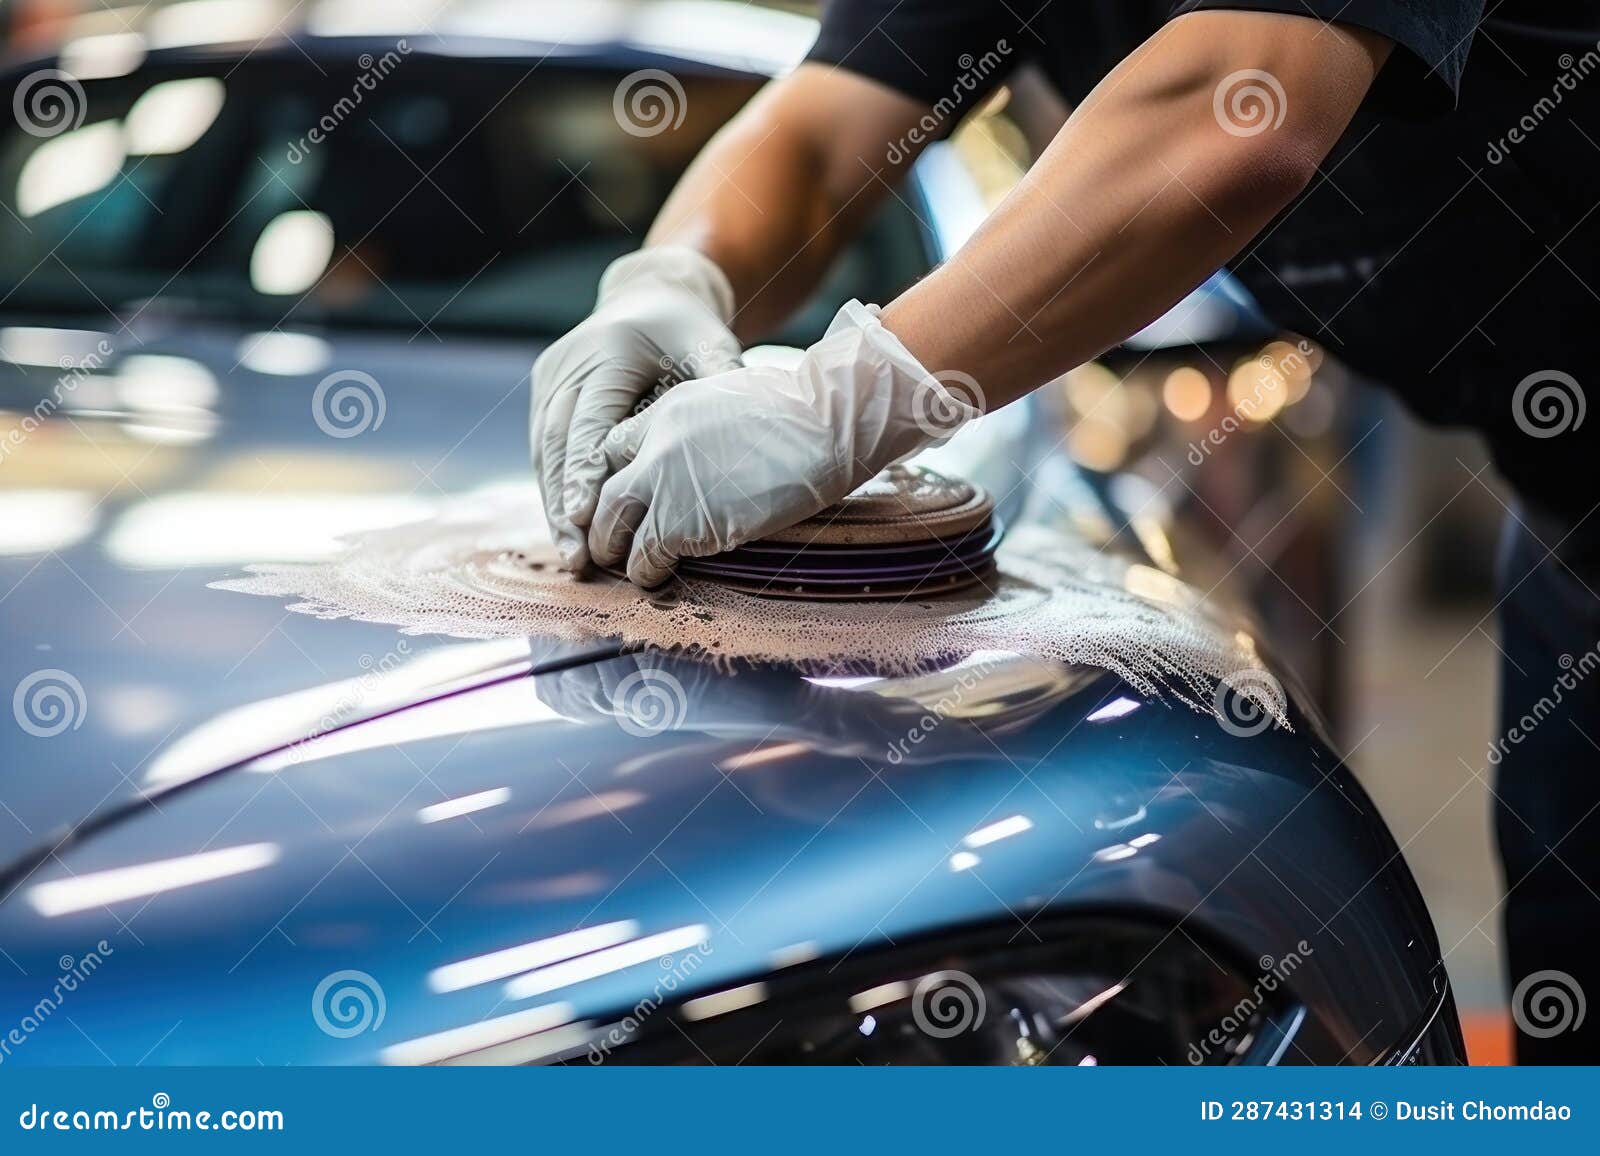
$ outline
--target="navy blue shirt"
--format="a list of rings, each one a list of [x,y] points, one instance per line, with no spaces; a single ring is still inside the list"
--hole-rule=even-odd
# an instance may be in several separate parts
[[[1035,63],[1071,101],[1081,99],[1126,55],[1173,18],[1202,8],[1267,11],[1377,30],[1397,45],[1362,108],[1309,187],[1229,264],[1277,324],[1320,341],[1352,366],[1395,389],[1413,409],[1434,422],[1474,427],[1486,434],[1501,470],[1538,506],[1573,519],[1587,515],[1598,495],[1588,479],[1600,448],[1600,415],[1548,437],[1517,408],[1518,386],[1531,375],[1556,371],[1573,377],[1600,401],[1600,371],[1591,370],[1600,304],[1600,0],[1358,0],[825,0],[821,30],[809,59],[851,70],[939,109],[937,133],[947,131],[1023,62]]]

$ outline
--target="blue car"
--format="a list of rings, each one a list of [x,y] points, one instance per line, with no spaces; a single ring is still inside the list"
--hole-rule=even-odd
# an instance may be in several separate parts
[[[807,20],[731,4],[686,6],[680,18],[552,32],[518,6],[488,20],[477,5],[400,34],[343,5],[310,25],[218,44],[208,28],[72,41],[54,58],[11,62],[12,91],[51,95],[0,139],[0,679],[16,721],[0,728],[0,1064],[911,1063],[1000,1064],[1459,1064],[1465,1049],[1431,920],[1394,839],[1305,706],[1288,693],[1285,725],[1234,726],[1102,670],[1010,654],[934,655],[913,675],[722,663],[547,636],[469,641],[290,612],[282,602],[211,588],[251,563],[326,559],[343,533],[420,518],[440,499],[526,478],[527,369],[543,343],[583,318],[601,268],[632,246],[699,145],[809,42]],[[811,340],[841,299],[883,300],[942,260],[983,211],[973,173],[952,145],[938,144],[776,342]],[[993,415],[962,468],[1005,499],[1005,518],[1056,534],[1127,523],[1112,494],[1049,452],[1048,413],[1020,407]],[[670,128],[616,114],[616,101],[642,73],[666,95]],[[328,381],[382,383],[343,424],[313,400]],[[640,683],[670,689],[665,714],[641,720],[615,705]]]

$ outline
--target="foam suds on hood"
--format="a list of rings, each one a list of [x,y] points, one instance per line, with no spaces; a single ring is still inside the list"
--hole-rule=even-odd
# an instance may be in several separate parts
[[[214,588],[293,599],[288,609],[310,615],[392,624],[406,633],[488,638],[539,634],[574,640],[617,638],[627,647],[678,650],[716,658],[803,664],[810,668],[863,669],[890,675],[914,672],[935,661],[982,651],[1005,651],[1108,669],[1149,695],[1169,693],[1202,710],[1225,710],[1219,681],[1286,724],[1283,694],[1261,666],[1250,640],[1212,614],[1192,589],[1159,571],[1105,555],[1071,532],[1022,524],[1009,534],[997,553],[998,572],[987,584],[956,595],[874,603],[781,601],[745,594],[706,580],[678,580],[663,595],[649,596],[624,581],[602,577],[580,580],[561,570],[543,522],[536,488],[519,486],[452,501],[426,521],[354,535],[343,555],[323,563],[251,565],[248,577],[211,583]]]

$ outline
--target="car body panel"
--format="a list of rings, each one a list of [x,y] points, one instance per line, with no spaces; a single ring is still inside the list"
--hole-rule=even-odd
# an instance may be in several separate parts
[[[574,984],[534,1001],[511,999],[500,981],[439,993],[427,977],[447,964],[593,926],[632,920],[643,937],[689,928],[702,960],[679,994],[689,997],[761,977],[798,948],[829,962],[957,928],[997,923],[1024,937],[1042,912],[1134,911],[1254,967],[1258,957],[1304,956],[1292,982],[1298,999],[1334,1013],[1315,1027],[1355,1060],[1375,1058],[1430,1009],[1436,943],[1397,941],[1387,929],[1426,924],[1420,901],[1375,810],[1321,745],[1282,730],[1240,739],[1181,704],[1147,700],[1109,675],[1076,677],[1053,664],[998,659],[965,689],[970,718],[950,717],[897,764],[887,754],[928,709],[895,680],[850,687],[819,685],[790,670],[748,669],[722,676],[690,661],[649,659],[685,687],[686,707],[676,730],[633,735],[605,710],[606,688],[640,668],[636,656],[612,656],[470,690],[350,727],[283,757],[203,779],[163,797],[35,871],[0,910],[0,943],[29,976],[48,976],[55,960],[109,939],[116,951],[74,998],[70,1014],[88,1041],[58,1023],[34,1055],[95,1063],[92,1041],[126,1063],[131,1049],[156,1047],[161,1062],[371,1062],[404,1041],[559,999],[578,1018],[602,1018],[632,1006],[642,965]],[[271,860],[235,875],[57,915],[40,910],[61,883],[132,865],[244,847],[271,847]],[[384,1026],[353,1040],[325,1035],[309,1011],[322,978],[350,968],[374,977],[388,1001]],[[1019,815],[1030,826],[979,850],[980,864],[952,867],[965,838]],[[428,804],[503,791],[503,802],[443,821],[422,822]],[[7,1003],[27,992],[16,974],[6,977]],[[959,687],[962,667],[941,677]]]
[[[0,773],[0,860],[61,825],[81,820],[87,805],[124,798],[156,749],[225,709],[338,679],[358,677],[387,655],[422,654],[434,640],[398,640],[392,628],[348,621],[320,622],[285,612],[282,604],[207,588],[251,561],[320,557],[332,544],[330,535],[370,524],[419,518],[439,495],[517,478],[526,458],[527,374],[536,343],[453,341],[448,349],[426,338],[413,345],[386,338],[323,338],[322,369],[301,375],[261,374],[238,365],[241,347],[257,339],[250,331],[186,327],[122,338],[104,368],[76,386],[58,418],[7,460],[4,491],[16,519],[31,517],[32,470],[53,493],[74,498],[74,514],[49,552],[0,556],[1,613],[12,638],[29,644],[6,648],[0,667],[9,688],[37,669],[63,669],[79,681],[89,705],[70,729],[46,739],[8,730]],[[118,400],[134,357],[165,359],[137,366],[139,373],[202,374],[216,382],[216,398],[204,408],[208,436],[188,443],[152,441],[169,418]],[[387,404],[383,422],[356,442],[324,435],[313,420],[312,393],[324,373],[358,366],[382,381]],[[59,376],[59,369],[0,366],[0,409],[26,414]],[[71,476],[85,479],[78,490],[62,484]]]

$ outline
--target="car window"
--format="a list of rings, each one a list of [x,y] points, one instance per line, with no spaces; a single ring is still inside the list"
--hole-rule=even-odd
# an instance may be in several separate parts
[[[266,321],[558,333],[583,319],[605,264],[640,244],[656,211],[697,150],[755,93],[759,82],[740,76],[676,74],[682,92],[671,127],[633,120],[623,104],[625,71],[548,61],[540,65],[413,55],[314,62],[295,53],[200,66],[151,66],[124,77],[82,81],[81,122],[56,133],[22,119],[7,125],[0,148],[0,282],[10,290],[1,309],[126,311],[151,298],[198,312]],[[776,338],[814,340],[843,298],[885,301],[928,269],[928,252],[911,208],[891,197],[875,223],[841,259],[815,304]]]

